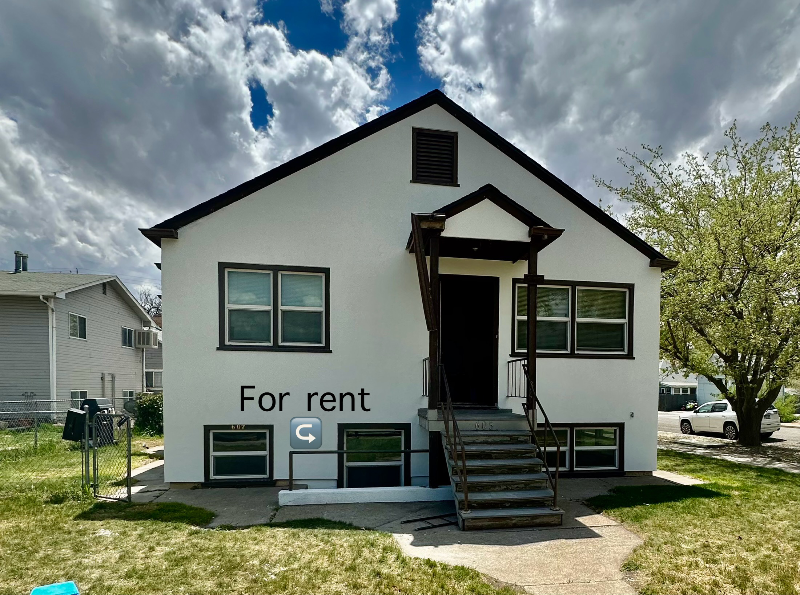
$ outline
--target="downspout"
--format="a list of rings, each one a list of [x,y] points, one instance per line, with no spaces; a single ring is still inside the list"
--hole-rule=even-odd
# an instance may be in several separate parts
[[[51,402],[56,402],[56,397],[56,323],[54,303],[54,297],[49,297],[45,300],[44,296],[40,294],[39,298],[48,308],[48,332],[49,354],[49,388]]]

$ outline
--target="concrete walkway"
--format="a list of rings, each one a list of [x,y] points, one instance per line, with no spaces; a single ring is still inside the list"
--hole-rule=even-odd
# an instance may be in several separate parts
[[[582,503],[587,498],[606,493],[615,486],[697,484],[698,480],[666,472],[658,472],[656,477],[641,477],[562,479],[560,483],[559,505],[566,513],[561,527],[463,532],[452,526],[418,530],[440,520],[403,522],[438,515],[452,515],[455,509],[451,502],[317,505],[278,507],[278,488],[169,489],[163,482],[163,465],[159,462],[137,470],[134,502],[180,502],[211,510],[217,515],[209,526],[246,526],[303,519],[322,518],[392,533],[406,555],[470,567],[503,583],[518,585],[530,593],[551,595],[626,594],[637,592],[620,569],[623,562],[641,542],[640,538],[614,521],[592,511]]]

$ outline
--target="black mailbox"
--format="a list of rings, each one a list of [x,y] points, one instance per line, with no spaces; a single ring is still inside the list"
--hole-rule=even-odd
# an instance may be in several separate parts
[[[62,439],[68,441],[79,442],[83,439],[85,426],[85,412],[81,410],[71,408],[67,412],[64,428],[62,435]]]
[[[89,408],[88,410],[90,418],[92,418],[98,413],[113,413],[113,405],[109,399],[103,398],[86,398],[82,402],[80,407],[82,411],[87,404]]]

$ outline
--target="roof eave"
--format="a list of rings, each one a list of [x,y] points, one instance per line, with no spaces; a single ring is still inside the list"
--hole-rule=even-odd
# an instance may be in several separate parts
[[[178,229],[155,227],[152,228],[139,228],[139,230],[144,236],[155,244],[160,247],[162,239],[178,239]]]

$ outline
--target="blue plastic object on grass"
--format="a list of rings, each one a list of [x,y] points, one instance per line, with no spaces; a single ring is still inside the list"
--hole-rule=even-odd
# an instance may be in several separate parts
[[[77,587],[73,581],[59,583],[36,587],[31,591],[31,595],[80,595]]]

